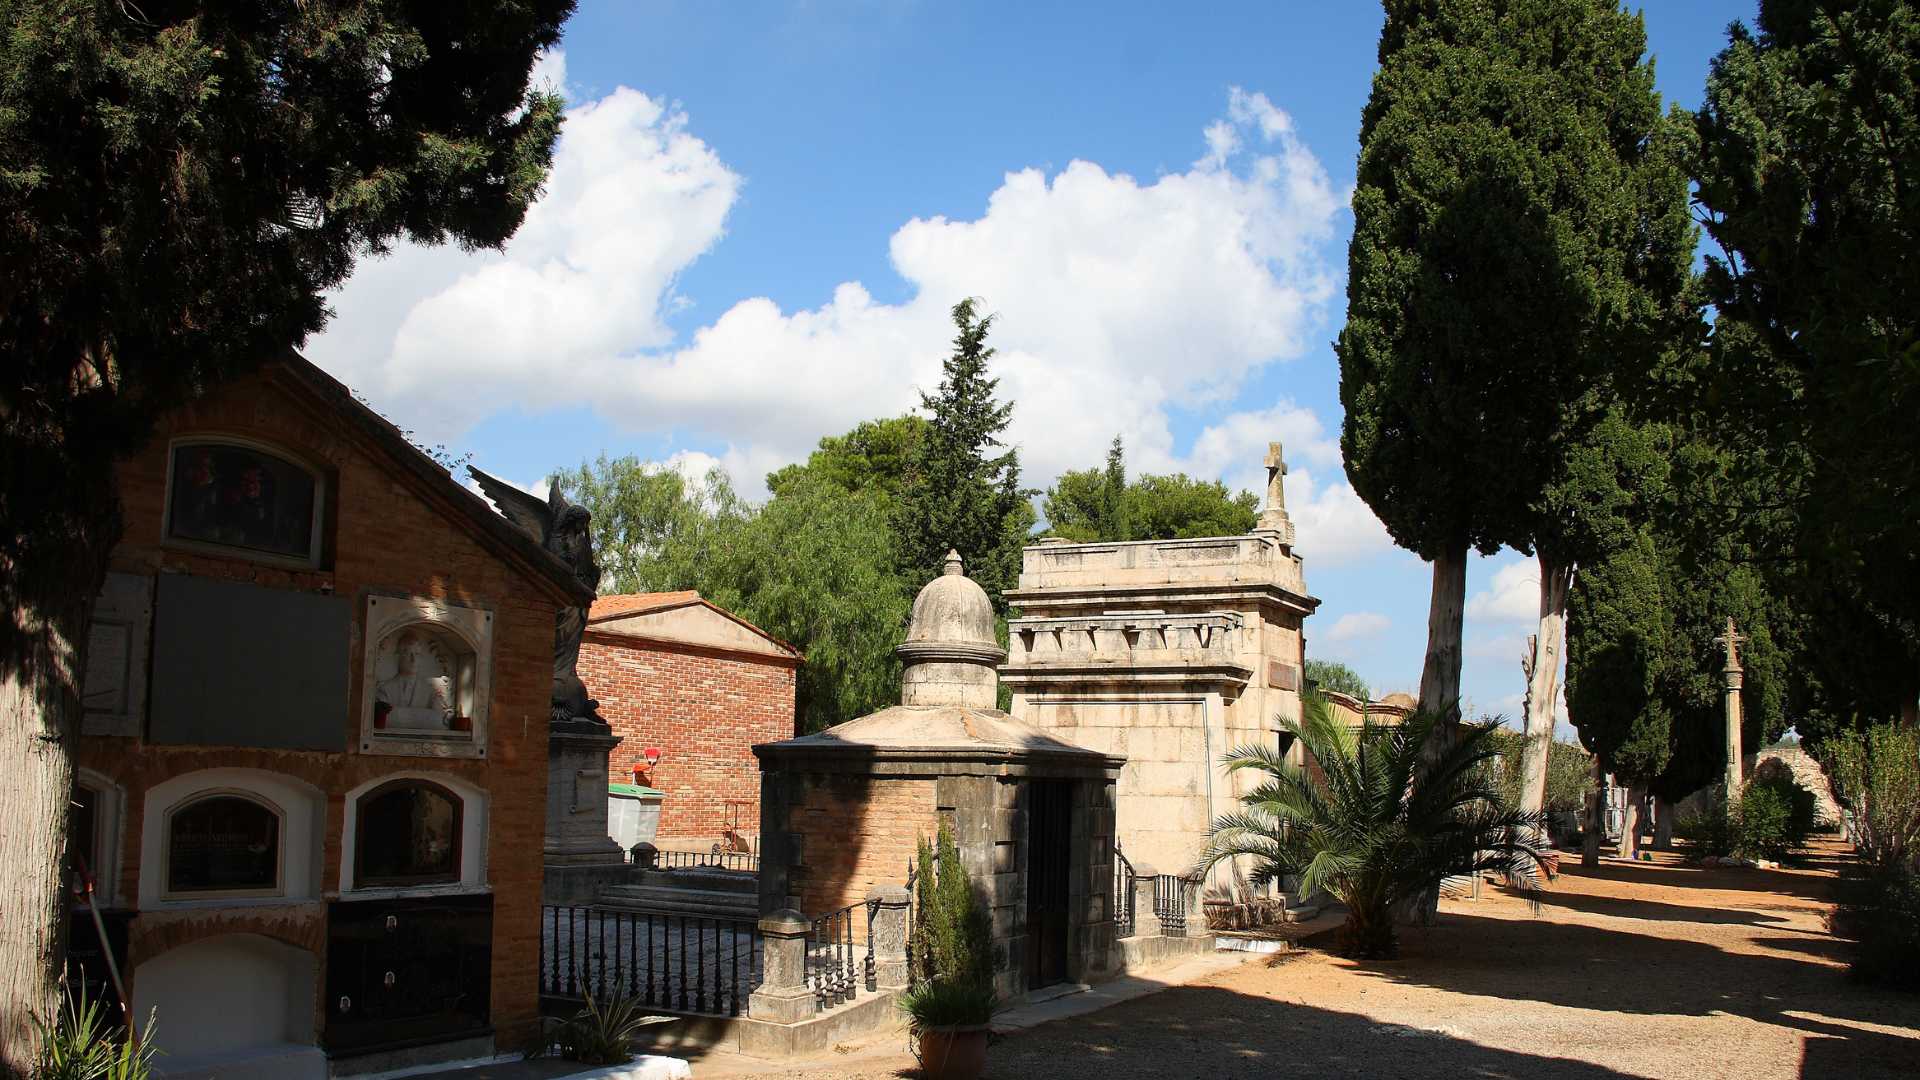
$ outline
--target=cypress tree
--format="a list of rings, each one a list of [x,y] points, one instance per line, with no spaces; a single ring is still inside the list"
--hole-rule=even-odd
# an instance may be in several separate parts
[[[995,350],[985,343],[994,317],[977,315],[972,297],[957,303],[951,311],[957,332],[937,390],[920,396],[929,423],[917,446],[893,516],[900,576],[916,588],[940,573],[948,549],[959,551],[969,575],[983,587],[1002,617],[1008,609],[1003,592],[1017,583],[1023,544],[1034,520],[1028,492],[1021,488],[1018,452],[999,440],[1010,419],[1014,405],[995,399],[999,379],[987,375]]]

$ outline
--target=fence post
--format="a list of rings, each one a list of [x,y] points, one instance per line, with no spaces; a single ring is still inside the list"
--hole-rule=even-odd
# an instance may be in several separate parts
[[[638,867],[651,869],[656,867],[658,858],[658,850],[652,843],[641,841],[633,846],[629,852],[629,862]]]
[[[782,1024],[793,1024],[812,1018],[817,1010],[814,991],[805,984],[805,951],[811,924],[805,916],[790,908],[762,917],[759,922],[764,951],[764,981],[749,997],[750,1018]]]
[[[1185,912],[1185,937],[1208,937],[1213,933],[1206,920],[1203,902],[1203,880],[1200,876],[1180,877],[1180,902]]]
[[[908,891],[900,885],[883,885],[874,887],[868,894],[868,902],[876,907],[870,930],[875,964],[876,989],[905,989],[910,983],[908,956]]]
[[[1156,877],[1150,867],[1135,866],[1131,884],[1134,900],[1134,936],[1161,936],[1165,932],[1161,924],[1157,908]]]

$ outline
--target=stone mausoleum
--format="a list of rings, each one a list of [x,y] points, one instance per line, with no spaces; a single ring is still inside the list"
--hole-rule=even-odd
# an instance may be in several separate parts
[[[1008,597],[1023,615],[1010,624],[1011,656],[1002,674],[1012,691],[1011,714],[1031,727],[1126,760],[1117,787],[1117,835],[1137,872],[1185,875],[1195,866],[1213,818],[1232,809],[1252,777],[1230,775],[1218,765],[1223,753],[1246,744],[1292,746],[1281,720],[1298,720],[1305,652],[1302,622],[1320,603],[1307,592],[1285,503],[1280,445],[1273,443],[1266,461],[1270,477],[1265,509],[1247,535],[1118,543],[1072,543],[1052,538],[1025,549],[1018,587]],[[1209,894],[1234,885],[1232,870],[1222,866],[1210,881]]]
[[[864,902],[872,888],[904,880],[920,839],[933,839],[942,823],[951,827],[968,874],[991,910],[998,986],[1007,995],[1065,981],[1087,982],[1110,974],[1115,964],[1113,837],[1115,780],[1125,762],[1118,753],[1085,748],[996,709],[997,673],[1005,654],[995,642],[995,615],[983,588],[963,575],[960,556],[949,553],[944,572],[917,595],[907,639],[897,650],[904,663],[901,704],[810,736],[753,747],[761,762],[761,911],[792,909],[817,915]]]

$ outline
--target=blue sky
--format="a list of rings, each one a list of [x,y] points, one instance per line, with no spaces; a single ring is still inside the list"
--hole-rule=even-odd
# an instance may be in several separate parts
[[[1360,116],[1374,67],[1380,8],[1360,0],[1194,5],[920,3],[585,3],[539,74],[567,96],[571,112],[548,195],[504,254],[406,248],[364,265],[334,299],[335,321],[306,351],[403,424],[524,485],[605,450],[695,471],[720,464],[750,493],[771,470],[861,419],[904,412],[937,377],[952,302],[976,294],[997,314],[1003,388],[1018,401],[1013,433],[1036,487],[1066,468],[1096,464],[1114,433],[1127,437],[1136,471],[1186,471],[1256,488],[1266,440],[1287,443],[1289,492],[1310,588],[1324,603],[1307,624],[1310,655],[1350,662],[1381,692],[1415,688],[1424,645],[1428,568],[1393,546],[1347,485],[1338,460],[1338,368],[1329,345],[1343,318],[1347,209]],[[1514,715],[1522,684],[1517,663],[1536,602],[1532,562],[1507,551],[1470,568],[1464,692],[1475,709]],[[1664,0],[1644,11],[1662,93],[1692,107],[1729,21],[1753,16],[1753,0]]]

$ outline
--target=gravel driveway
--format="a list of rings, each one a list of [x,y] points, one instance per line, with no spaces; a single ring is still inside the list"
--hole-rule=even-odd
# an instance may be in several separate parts
[[[1804,868],[1774,871],[1687,867],[1663,853],[1653,865],[1611,861],[1592,871],[1572,863],[1537,907],[1490,887],[1481,900],[1447,900],[1436,927],[1406,931],[1400,960],[1362,964],[1311,952],[1269,963],[1258,959],[1208,978],[1073,1020],[1048,1024],[1007,1037],[991,1050],[987,1076],[1010,1080],[1224,1077],[1673,1078],[1677,1080],[1920,1077],[1920,998],[1872,990],[1845,979],[1842,947],[1823,928],[1826,888],[1840,850],[1826,844]],[[890,1037],[821,1062],[794,1062],[781,1074],[812,1080],[916,1076],[912,1061]],[[726,1075],[729,1066],[718,1060],[696,1064],[696,1076]]]

